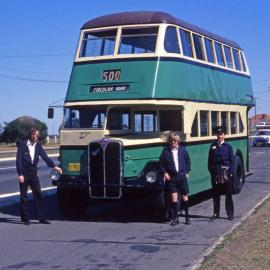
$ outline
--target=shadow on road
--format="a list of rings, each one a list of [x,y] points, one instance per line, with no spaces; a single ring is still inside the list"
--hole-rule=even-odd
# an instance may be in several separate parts
[[[142,204],[139,204],[135,201],[131,202],[128,202],[128,204],[123,202],[109,203],[92,206],[89,206],[87,210],[84,218],[78,220],[74,220],[74,222],[78,221],[83,222],[112,222],[116,223],[143,222],[160,222],[157,216],[154,215],[151,210],[146,207]],[[56,194],[51,195],[43,197],[44,206],[47,219],[52,220],[59,220],[64,221],[65,219],[61,214],[60,210],[58,206]],[[11,205],[5,206],[0,208],[0,213],[9,216],[1,217],[0,222],[11,223],[20,223],[20,203],[15,203]],[[208,191],[195,196],[190,197],[190,203],[191,207],[201,202],[210,198],[210,192]],[[30,218],[31,220],[36,219],[35,208],[35,204],[33,200],[29,200],[29,206]],[[208,218],[210,217],[198,216],[193,215],[192,218]]]

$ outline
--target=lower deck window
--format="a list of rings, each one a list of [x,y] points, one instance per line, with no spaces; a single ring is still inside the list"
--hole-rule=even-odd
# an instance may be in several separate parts
[[[211,111],[211,123],[212,131],[212,135],[215,135],[216,131],[216,127],[218,126],[218,112],[216,111]]]
[[[156,115],[152,112],[136,112],[135,115],[135,132],[150,132],[157,131],[156,119]]]
[[[237,121],[236,112],[231,112],[230,115],[231,132],[231,134],[236,134],[237,132]]]
[[[197,137],[198,135],[198,114],[197,112],[194,118],[194,120],[192,126],[191,133],[191,137]]]
[[[162,110],[159,112],[160,122],[160,131],[166,131],[170,130],[177,131],[181,131],[182,129],[182,124],[181,111],[177,110]]]
[[[209,126],[208,122],[209,124],[208,117],[208,111],[200,111],[200,124],[201,136],[208,136],[209,134]]]

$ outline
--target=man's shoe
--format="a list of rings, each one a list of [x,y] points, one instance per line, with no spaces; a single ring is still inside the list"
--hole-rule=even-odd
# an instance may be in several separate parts
[[[234,218],[234,217],[229,215],[228,218],[229,220],[233,220]]]
[[[220,217],[219,216],[218,214],[214,214],[210,219],[210,220],[214,220]]]
[[[172,220],[170,224],[171,226],[175,226],[179,224],[180,223],[178,218],[176,218]]]
[[[188,225],[192,224],[191,223],[191,221],[189,217],[187,217],[186,220],[185,224]]]
[[[50,224],[50,222],[49,221],[45,219],[43,219],[39,220],[39,223],[42,224]]]

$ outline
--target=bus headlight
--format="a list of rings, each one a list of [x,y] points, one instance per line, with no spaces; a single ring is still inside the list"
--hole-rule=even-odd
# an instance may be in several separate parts
[[[50,177],[53,182],[55,182],[59,180],[60,178],[60,174],[57,170],[53,169],[52,169],[50,173]]]
[[[157,172],[155,171],[150,171],[146,174],[146,178],[145,176],[147,182],[150,183],[155,183],[157,179]]]

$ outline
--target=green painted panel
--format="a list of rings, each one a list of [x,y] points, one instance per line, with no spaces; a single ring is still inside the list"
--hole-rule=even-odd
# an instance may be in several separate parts
[[[88,155],[87,150],[70,149],[66,150],[67,149],[63,149],[61,150],[60,151],[61,163],[61,167],[63,171],[63,174],[68,175],[88,175]],[[80,168],[77,171],[74,165],[72,169],[72,164],[79,164]],[[69,164],[71,164],[70,168]]]
[[[73,66],[71,77],[66,98],[66,101],[83,100],[93,100],[116,99],[129,99],[148,98],[152,96],[152,92],[157,62],[155,61],[140,61],[138,62],[124,62],[110,63],[77,65]],[[111,85],[115,83],[120,84],[125,84],[129,85],[128,91],[124,91],[100,93],[96,93],[90,92],[90,86],[95,85]],[[102,81],[102,74],[103,70],[116,70],[114,69],[121,70],[120,80],[117,81],[107,82]]]
[[[87,100],[104,100],[156,98],[161,99],[171,98],[176,99],[185,99],[205,101],[244,104],[254,104],[250,100],[250,96],[253,96],[250,77],[240,76],[235,73],[223,71],[201,65],[197,65],[179,61],[142,61],[129,61],[105,63],[92,63],[80,65],[74,65],[73,68],[66,98],[66,101]],[[129,85],[129,89],[126,91],[95,93],[90,92],[91,85],[111,85],[115,83]],[[116,70],[121,70],[121,76],[119,81],[106,82],[102,81],[101,75],[103,70]]]
[[[190,194],[191,195],[211,188],[211,180],[210,175],[208,171],[208,155],[210,144],[211,143],[207,144],[195,145],[187,146],[187,148],[186,148],[189,154],[191,161],[191,170],[188,181],[189,184]]]
[[[249,78],[232,73],[222,71],[215,69],[205,68],[201,66],[178,62],[166,62],[162,61],[159,66],[159,70],[157,78],[156,89],[155,95],[160,98],[164,98],[168,97],[168,93],[173,99],[179,97],[184,99],[188,99],[221,102],[244,104],[250,103],[250,96],[252,93],[251,80]]]
[[[129,149],[124,151],[124,177],[133,177],[138,175],[149,161],[158,161],[163,148],[164,147],[158,146],[154,146],[152,147]]]

